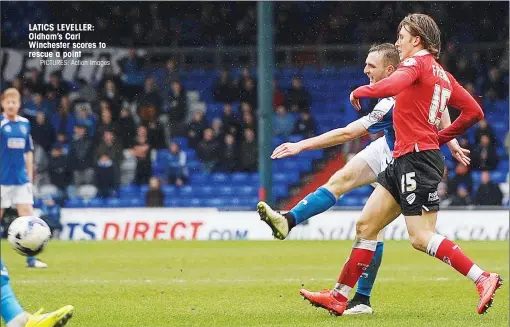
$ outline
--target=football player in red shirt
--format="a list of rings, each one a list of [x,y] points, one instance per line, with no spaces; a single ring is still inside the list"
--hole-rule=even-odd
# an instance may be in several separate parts
[[[444,171],[444,159],[439,149],[441,145],[462,134],[484,116],[480,107],[470,94],[448,73],[437,62],[440,46],[440,31],[433,19],[425,14],[410,14],[400,22],[396,45],[402,62],[392,75],[374,84],[360,87],[351,93],[351,102],[359,111],[360,107],[358,99],[363,97],[378,98],[397,96],[393,116],[396,140],[392,163],[378,177],[379,186],[375,189],[365,206],[356,226],[356,237],[351,255],[345,264],[333,291],[311,292],[303,289],[299,292],[313,304],[324,308],[334,315],[343,315],[349,293],[372,259],[377,243],[376,238],[379,231],[392,221],[384,218],[393,216],[380,213],[401,211],[405,218],[411,242],[414,248],[435,257],[448,264],[475,283],[480,298],[476,312],[483,314],[491,306],[495,291],[502,285],[502,279],[498,274],[486,272],[469,259],[455,243],[436,233],[435,228],[439,203],[437,189]],[[447,104],[461,110],[461,115],[447,128],[438,132],[438,124]]]

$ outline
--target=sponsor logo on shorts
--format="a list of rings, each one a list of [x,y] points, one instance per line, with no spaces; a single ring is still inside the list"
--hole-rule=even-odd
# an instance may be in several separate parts
[[[437,189],[435,192],[431,193],[429,193],[428,197],[428,201],[430,202],[439,200],[438,193]]]
[[[416,194],[414,193],[409,194],[406,198],[406,200],[410,205],[413,204],[416,199]]]

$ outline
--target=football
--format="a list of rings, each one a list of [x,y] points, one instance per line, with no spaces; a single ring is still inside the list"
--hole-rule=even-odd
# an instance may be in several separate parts
[[[51,237],[51,231],[46,222],[39,218],[34,216],[23,216],[14,220],[9,227],[8,232],[8,241],[15,251],[24,256],[34,256],[42,252]]]

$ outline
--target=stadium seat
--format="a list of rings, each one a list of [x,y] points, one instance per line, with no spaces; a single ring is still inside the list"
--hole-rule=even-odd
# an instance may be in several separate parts
[[[95,197],[97,198],[93,198],[86,202],[86,206],[88,207],[95,208],[100,208],[104,206],[105,204],[105,203],[104,199]]]
[[[64,206],[67,208],[83,208],[86,206],[82,198],[71,198],[66,201]]]
[[[173,185],[164,185],[161,187],[163,194],[164,192],[165,197],[169,196],[173,196],[177,194],[177,187]]]
[[[223,173],[215,173],[211,175],[211,182],[217,184],[222,184],[226,183],[229,179],[229,177],[227,174]]]

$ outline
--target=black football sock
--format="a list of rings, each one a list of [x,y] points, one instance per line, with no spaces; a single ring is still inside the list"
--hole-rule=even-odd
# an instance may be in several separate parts
[[[295,219],[291,213],[292,212],[288,212],[282,215],[286,218],[286,219],[288,223],[289,231],[294,227],[296,226],[296,223]]]

